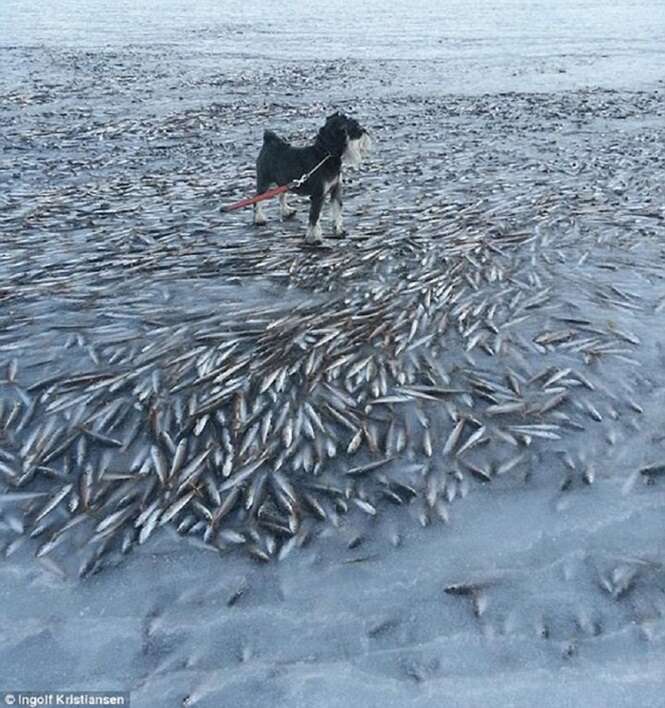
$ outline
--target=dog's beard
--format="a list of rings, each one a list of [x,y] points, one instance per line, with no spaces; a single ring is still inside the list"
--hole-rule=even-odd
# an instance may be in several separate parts
[[[350,139],[347,141],[347,145],[342,157],[343,162],[357,168],[369,151],[371,146],[371,139],[367,133],[363,133],[361,137],[354,139]]]

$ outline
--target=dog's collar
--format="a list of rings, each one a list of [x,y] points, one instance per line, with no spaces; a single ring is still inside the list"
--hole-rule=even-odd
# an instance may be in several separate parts
[[[326,142],[319,137],[317,140],[315,145],[329,157],[333,156],[336,151],[326,144]]]

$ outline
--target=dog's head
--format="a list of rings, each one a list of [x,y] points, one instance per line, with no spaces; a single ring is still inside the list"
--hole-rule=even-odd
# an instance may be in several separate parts
[[[369,150],[371,142],[368,132],[355,120],[341,113],[337,112],[327,118],[325,125],[319,131],[318,138],[324,147],[333,154],[340,156],[343,162],[358,166]]]

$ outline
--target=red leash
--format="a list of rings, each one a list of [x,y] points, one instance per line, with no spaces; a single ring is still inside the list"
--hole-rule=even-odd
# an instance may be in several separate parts
[[[281,186],[269,190],[263,193],[250,198],[246,198],[230,205],[221,208],[221,212],[228,212],[248,206],[252,205],[264,200],[269,199],[287,191],[292,187],[294,183]]]
[[[283,193],[301,186],[330,158],[329,153],[311,170],[303,175],[298,179],[285,185],[276,187],[253,197],[246,198],[230,205],[222,207],[221,211],[225,213],[258,203],[258,202],[269,199]]]

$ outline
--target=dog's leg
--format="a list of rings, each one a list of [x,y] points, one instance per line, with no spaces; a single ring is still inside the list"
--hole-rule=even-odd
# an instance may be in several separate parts
[[[262,207],[262,203],[260,202],[254,205],[254,225],[258,226],[262,226],[266,224],[266,217]]]
[[[346,236],[346,231],[343,224],[342,205],[342,180],[341,176],[332,188],[330,193],[332,224],[333,232],[334,236],[341,237]]]
[[[296,209],[287,205],[287,193],[285,192],[279,195],[280,206],[280,210],[282,218],[286,220],[293,217],[296,213]]]
[[[310,202],[309,223],[306,238],[307,243],[320,243],[322,239],[321,227],[319,221],[321,211],[324,199],[322,191],[311,195]]]
[[[263,208],[263,202],[259,202],[253,205],[254,213],[254,225],[259,226],[265,225],[267,220]],[[269,185],[268,184],[263,177],[257,174],[256,193],[257,195],[261,194],[267,190]]]

